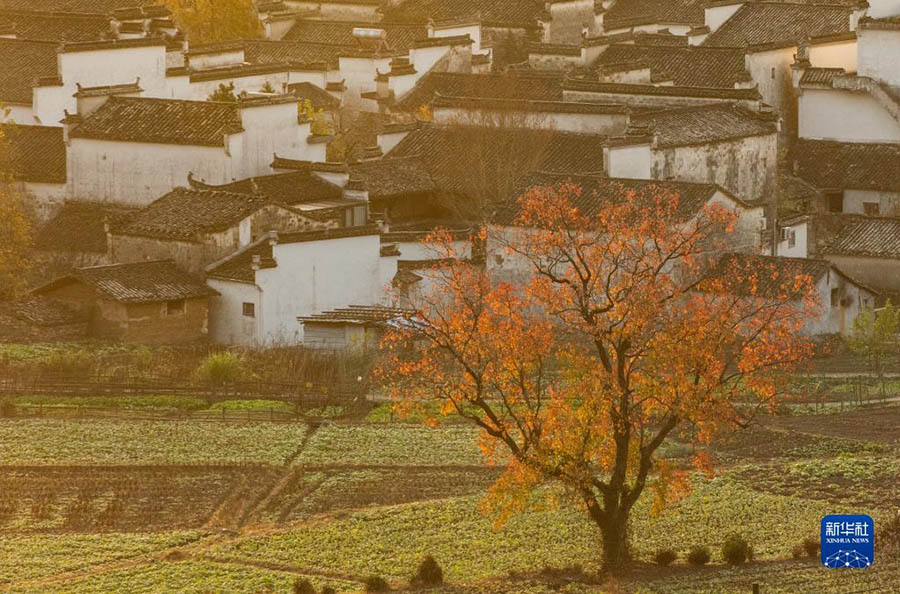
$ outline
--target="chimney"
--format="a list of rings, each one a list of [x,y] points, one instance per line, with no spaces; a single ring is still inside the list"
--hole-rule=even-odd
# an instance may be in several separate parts
[[[351,173],[348,181],[343,190],[343,196],[345,199],[369,202],[369,193],[366,187],[365,180],[356,174]]]
[[[257,271],[261,270],[261,256],[257,254],[253,254],[255,255],[252,255],[252,261],[251,266],[252,270]]]

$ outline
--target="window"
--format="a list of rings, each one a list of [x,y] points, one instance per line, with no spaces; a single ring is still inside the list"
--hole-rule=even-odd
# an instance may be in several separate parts
[[[796,246],[796,233],[793,229],[789,229],[787,236],[788,248],[792,248]]]
[[[825,196],[827,203],[828,212],[835,213],[839,213],[843,212],[843,193],[839,191],[826,192]]]
[[[863,202],[863,206],[864,214],[868,216],[880,216],[880,204],[877,202]]]
[[[771,68],[771,79],[774,80],[775,80],[776,76],[776,70],[773,66],[773,68]]]
[[[173,301],[166,302],[166,316],[183,315],[185,312],[185,300],[177,300]]]
[[[841,296],[841,292],[839,288],[832,288],[831,291],[830,298],[831,306],[834,307],[840,306]]]
[[[251,318],[255,317],[255,303],[245,302],[242,305],[242,313],[244,317],[251,317]]]

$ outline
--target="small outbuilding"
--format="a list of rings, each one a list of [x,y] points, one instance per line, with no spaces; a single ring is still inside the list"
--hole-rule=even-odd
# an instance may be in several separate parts
[[[315,315],[297,318],[304,326],[304,343],[306,347],[338,351],[378,349],[385,332],[390,326],[404,323],[412,311],[393,307],[352,305],[346,308],[340,308]]]
[[[36,289],[33,293],[69,306],[87,316],[89,336],[140,343],[187,342],[205,338],[208,330],[208,300],[218,294],[200,279],[180,269],[171,260],[164,260],[73,269],[71,273]]]

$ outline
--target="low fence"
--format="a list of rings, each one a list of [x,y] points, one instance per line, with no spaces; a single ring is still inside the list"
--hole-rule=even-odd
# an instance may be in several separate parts
[[[900,402],[900,374],[891,373],[879,377],[872,375],[854,374],[808,374],[792,378],[790,394],[786,401],[790,404],[807,405],[816,408],[841,408],[852,406],[870,406],[885,405]]]
[[[55,397],[121,397],[160,396],[186,397],[204,400],[210,404],[231,400],[268,400],[290,403],[300,408],[346,403],[355,401],[365,394],[367,387],[360,381],[354,382],[337,379],[330,383],[288,383],[253,381],[234,382],[222,385],[186,381],[178,378],[152,377],[147,376],[124,378],[87,377],[57,374],[44,374],[25,377],[0,378],[0,396]]]

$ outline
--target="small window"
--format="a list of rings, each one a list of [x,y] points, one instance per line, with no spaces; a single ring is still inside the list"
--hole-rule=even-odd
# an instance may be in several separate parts
[[[840,306],[841,297],[841,293],[839,288],[831,288],[830,301],[832,307],[836,307]]]
[[[789,229],[787,236],[788,247],[793,249],[796,245],[796,233],[793,229]]]
[[[830,192],[826,193],[828,212],[835,213],[839,213],[843,212],[843,193],[839,191],[835,192]]]
[[[880,204],[876,202],[863,202],[863,206],[864,214],[868,216],[880,216]]]
[[[242,312],[244,317],[248,317],[252,318],[255,317],[255,303],[245,302],[242,305]]]
[[[776,70],[773,66],[773,68],[771,68],[771,79],[774,80],[775,80],[776,76]]]
[[[177,300],[173,301],[166,302],[166,316],[183,315],[185,312],[185,300]]]

